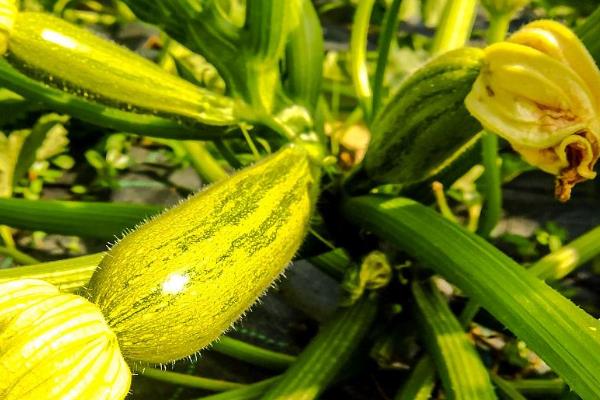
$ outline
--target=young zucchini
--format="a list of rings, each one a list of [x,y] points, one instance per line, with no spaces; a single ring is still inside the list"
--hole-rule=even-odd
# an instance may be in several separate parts
[[[82,97],[128,111],[166,116],[185,122],[195,122],[210,125],[226,125],[234,123],[233,103],[231,99],[198,87],[165,71],[156,65],[125,48],[49,14],[30,12],[16,12],[0,21],[0,32],[5,36],[3,41],[7,49],[5,56],[8,62],[21,72],[45,83]],[[9,7],[5,5],[0,9],[9,14]]]
[[[425,179],[437,171],[475,136],[481,128],[477,120],[470,115],[463,103],[479,73],[482,62],[483,51],[473,48],[464,48],[443,54],[425,65],[410,76],[399,89],[395,95],[375,118],[371,129],[373,136],[364,160],[364,169],[370,179],[379,183],[415,183]]]
[[[245,312],[272,283],[289,263],[302,242],[308,226],[316,183],[313,179],[305,150],[297,146],[290,146],[196,195],[132,232],[112,248],[92,277],[89,287],[90,297],[102,310],[109,324],[117,336],[124,355],[129,360],[156,363],[163,363],[187,356],[203,348],[215,339]]]

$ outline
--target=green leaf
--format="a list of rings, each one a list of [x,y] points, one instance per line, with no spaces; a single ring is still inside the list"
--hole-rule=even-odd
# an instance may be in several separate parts
[[[483,239],[444,219],[432,210],[407,198],[389,199],[371,196],[348,199],[342,206],[344,215],[351,221],[379,235],[451,281],[484,307],[517,336],[524,341],[580,395],[585,398],[596,398],[600,388],[600,322],[586,313]]]

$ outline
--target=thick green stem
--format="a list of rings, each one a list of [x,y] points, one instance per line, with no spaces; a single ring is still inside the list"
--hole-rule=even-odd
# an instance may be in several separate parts
[[[493,133],[484,130],[481,137],[482,153],[482,162],[485,169],[481,179],[484,181],[484,201],[478,229],[478,234],[484,237],[488,237],[498,223],[501,215],[502,205],[502,197],[500,169],[498,165],[498,137]]]
[[[311,400],[318,397],[341,369],[367,332],[376,314],[376,303],[370,299],[364,298],[350,308],[340,310],[331,320],[326,323],[318,334],[304,350],[293,365],[283,374],[282,379],[267,392],[261,399],[266,400]]]
[[[504,40],[507,33],[508,33],[510,21],[512,20],[513,14],[499,14],[490,16],[490,21],[486,35],[486,39],[488,44],[499,42]]]
[[[508,381],[501,378],[495,374],[491,375],[493,381],[496,386],[507,400],[526,400],[526,398]]]
[[[557,250],[547,255],[534,264],[528,271],[542,280],[557,280],[561,279],[578,267],[597,257],[600,252],[600,226],[589,231]]]
[[[10,198],[0,198],[0,221],[15,228],[34,231],[39,230],[52,233],[90,237],[106,240],[112,240],[126,229],[131,229],[148,217],[158,214],[164,208],[155,206],[121,203],[65,201],[57,200],[33,200]]]
[[[302,13],[298,27],[290,32],[285,54],[286,89],[291,98],[308,109],[314,116],[317,109],[318,101],[321,90],[323,75],[324,45],[323,33],[319,17],[311,0],[302,0]]]
[[[559,378],[554,379],[519,379],[511,381],[511,383],[517,390],[526,395],[535,396],[541,398],[560,395],[564,391],[566,386],[563,380]]]
[[[383,89],[384,77],[390,50],[397,29],[399,12],[403,0],[394,0],[386,12],[381,33],[378,44],[378,55],[375,74],[373,80],[372,109],[371,119],[377,114],[383,98]]]
[[[496,398],[488,373],[473,344],[450,309],[445,298],[439,291],[431,279],[429,285],[425,286],[415,280],[412,285],[412,290],[415,301],[415,312],[428,352],[433,358],[448,398],[456,400],[487,399],[492,400]]]
[[[496,319],[524,341],[580,395],[585,398],[594,398],[600,390],[600,379],[596,372],[600,367],[600,323],[563,296],[525,270],[510,258],[479,237],[448,221],[432,210],[406,198],[389,199],[373,196],[364,196],[347,200],[342,205],[342,213],[347,219],[373,232],[442,275],[487,309]]]
[[[408,379],[395,396],[393,400],[428,400],[431,398],[431,394],[435,386],[436,376],[435,366],[432,359],[429,355],[425,354],[418,361],[415,365]]]
[[[453,0],[446,3],[440,23],[438,26],[434,37],[431,51],[434,56],[457,48],[463,47],[468,40],[470,36],[476,14],[477,4],[477,0]]]
[[[372,99],[372,93],[369,78],[367,63],[367,42],[370,19],[372,10],[375,0],[361,0],[358,4],[354,17],[352,28],[350,44],[351,74],[355,91],[363,109],[366,120],[370,120]]]
[[[188,154],[188,158],[191,164],[198,174],[204,183],[213,183],[219,181],[228,177],[229,175],[220,164],[210,153],[206,148],[204,143],[196,141],[184,141],[183,144]]]
[[[502,206],[501,176],[498,164],[498,137],[492,132],[484,131],[481,138],[482,148],[482,162],[485,168],[482,178],[485,186],[484,203],[482,210],[478,232],[482,237],[488,237],[497,224],[501,216]],[[494,14],[490,16],[490,25],[487,32],[487,41],[489,45],[503,40],[508,30],[512,14]]]

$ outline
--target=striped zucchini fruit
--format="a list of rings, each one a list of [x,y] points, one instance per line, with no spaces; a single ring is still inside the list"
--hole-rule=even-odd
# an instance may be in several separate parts
[[[6,52],[5,57],[12,66],[28,76],[78,96],[127,111],[157,115],[174,119],[189,124],[226,125],[234,124],[233,103],[231,99],[196,86],[165,71],[158,66],[125,48],[65,21],[45,13],[27,12],[13,12],[5,0],[0,0],[0,39]]]
[[[190,355],[208,345],[241,316],[272,283],[289,263],[302,242],[308,227],[316,184],[311,173],[306,151],[300,146],[289,146],[225,180],[210,187],[163,214],[149,221],[125,237],[109,251],[92,277],[89,287],[90,297],[102,310],[108,323],[117,335],[124,356],[129,360],[156,363],[168,362]]]
[[[477,120],[471,117],[463,103],[479,73],[482,63],[483,52],[479,49],[471,48],[463,48],[443,54],[429,62],[412,74],[401,86],[398,91],[376,117],[371,128],[373,136],[364,160],[364,169],[370,179],[378,183],[414,183],[424,180],[445,166],[449,160],[453,159],[468,142],[474,138],[481,128]]]

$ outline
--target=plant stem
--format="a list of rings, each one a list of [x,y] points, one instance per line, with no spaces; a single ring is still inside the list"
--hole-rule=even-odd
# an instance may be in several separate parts
[[[0,236],[3,242],[6,246],[10,248],[14,248],[16,245],[13,238],[10,227],[6,225],[0,225]]]
[[[241,130],[246,141],[250,149],[255,160],[256,161],[260,160],[261,156],[248,131],[244,125],[240,125],[240,130]]]
[[[309,258],[308,261],[335,279],[340,280],[342,279],[347,268],[351,262],[350,258],[343,248],[337,248],[328,252]]]
[[[484,130],[481,137],[482,153],[482,162],[485,169],[481,178],[484,182],[485,186],[484,203],[481,213],[477,233],[483,237],[487,238],[496,226],[501,216],[502,204],[502,196],[500,170],[498,166],[498,139],[495,134]]]
[[[488,44],[491,44],[503,41],[505,37],[509,30],[509,24],[513,17],[513,14],[494,14],[490,16],[488,29],[486,33],[486,40]]]
[[[13,247],[8,247],[0,246],[0,255],[10,257],[16,262],[23,265],[36,264],[40,262],[36,259],[24,253]]]
[[[495,399],[494,391],[487,371],[473,344],[450,309],[446,300],[436,287],[432,279],[427,287],[415,280],[412,285],[412,291],[415,302],[415,312],[424,341],[429,354],[433,357],[446,394],[452,399]]]
[[[148,367],[139,371],[140,374],[146,377],[156,380],[173,384],[213,391],[224,391],[242,388],[248,385],[243,384],[219,380],[206,378],[170,371],[165,371],[158,369]]]
[[[435,385],[436,377],[436,372],[433,360],[427,353],[419,359],[406,382],[397,393],[394,398],[394,400],[429,400]]]
[[[299,356],[297,360],[282,376],[281,380],[271,388],[261,399],[266,400],[311,400],[317,398],[341,369],[367,332],[376,314],[376,302],[368,298],[364,298],[352,307],[338,311],[334,317],[323,326],[321,330]]]
[[[239,169],[243,168],[243,166],[234,153],[230,148],[227,143],[222,140],[214,140],[214,143],[217,149],[233,169]]]
[[[600,254],[600,246],[596,245],[600,242],[600,226],[587,232],[561,248],[545,256],[539,260],[528,269],[528,272],[540,279],[552,281],[559,280],[572,272],[578,267],[586,263]],[[465,327],[467,327],[480,309],[479,303],[470,299],[460,316],[460,320]]]
[[[600,225],[582,235],[555,251],[543,257],[531,267],[528,271],[539,278],[545,280],[557,280],[561,279],[570,273],[579,266],[586,263],[595,257],[600,253]]]
[[[485,185],[484,205],[482,210],[478,232],[482,237],[488,237],[498,223],[501,215],[502,205],[502,197],[500,169],[498,165],[498,137],[492,132],[484,131],[481,138],[482,148],[482,162],[485,168],[482,178]],[[490,25],[487,32],[487,41],[489,45],[503,40],[508,30],[512,14],[492,14],[490,17]]]
[[[218,352],[252,364],[270,369],[277,370],[285,369],[295,361],[296,357],[286,354],[264,349],[223,335],[219,340],[213,343],[211,348]]]
[[[492,380],[497,388],[503,393],[503,397],[509,400],[527,400],[512,384],[511,382],[502,378],[495,374],[491,374]]]
[[[379,38],[378,47],[378,55],[375,74],[373,79],[372,110],[371,120],[377,114],[383,98],[383,83],[391,45],[396,33],[399,13],[402,0],[394,0],[390,6],[386,11],[382,28],[382,32]]]
[[[96,238],[106,240],[110,240],[121,234],[124,230],[132,228],[147,218],[160,212],[164,209],[158,206],[118,203],[66,201],[58,200],[32,200],[12,198],[0,198],[0,220],[5,223],[15,228],[35,231],[40,230],[45,232]]]
[[[557,378],[555,379],[519,379],[511,381],[511,385],[525,395],[542,396],[548,396],[552,395],[555,396],[562,394],[566,386],[563,379]]]
[[[470,36],[474,21],[477,7],[477,0],[453,0],[446,3],[440,23],[438,26],[434,37],[431,51],[434,56],[457,48],[463,47],[468,40]]]
[[[350,46],[351,74],[355,91],[363,109],[366,120],[370,120],[372,99],[372,94],[369,79],[367,64],[367,42],[370,19],[372,10],[375,0],[360,0],[356,9],[351,33]]]
[[[197,400],[252,400],[257,398],[267,391],[272,386],[281,380],[281,376],[276,376],[253,384],[249,384],[242,388],[232,390],[217,394],[203,397],[196,399]]]
[[[203,142],[195,141],[182,141],[183,145],[187,152],[189,161],[204,183],[213,183],[219,181],[228,177],[229,175],[225,170],[206,148],[206,146]]]
[[[575,305],[565,297],[525,270],[513,260],[481,238],[448,221],[432,210],[412,200],[404,198],[392,199],[374,196],[363,196],[345,200],[341,206],[342,214],[350,221],[374,233],[436,271],[484,306],[496,319],[524,341],[583,398],[594,398],[600,390],[600,378],[596,372],[600,367],[600,322]]]

